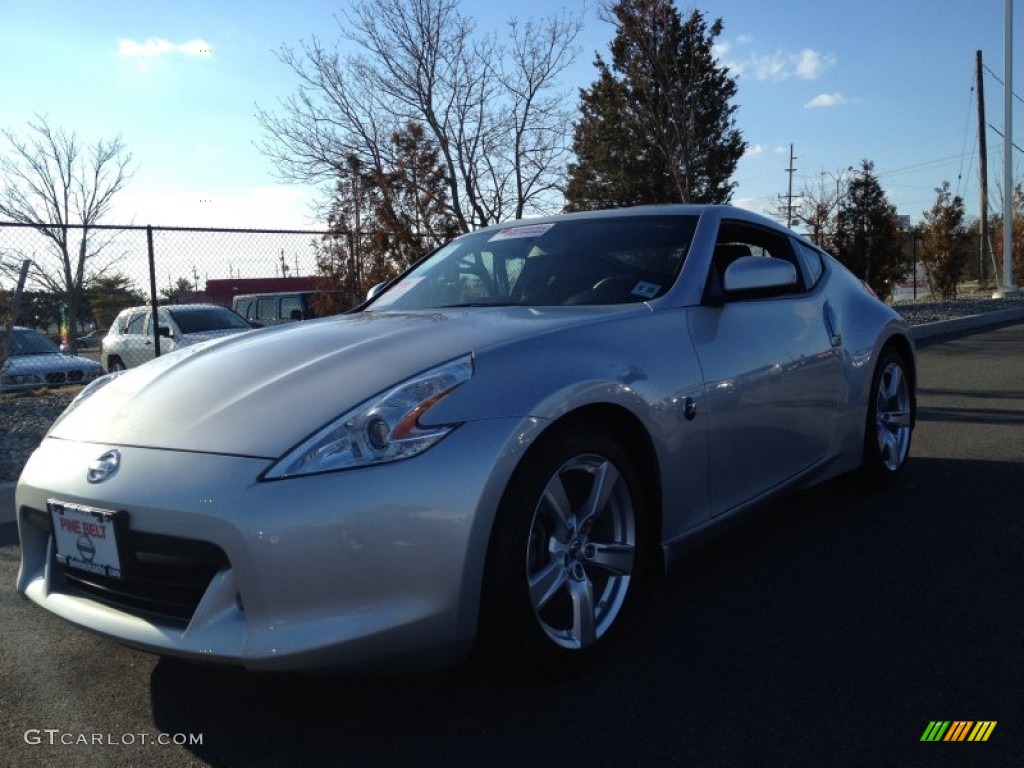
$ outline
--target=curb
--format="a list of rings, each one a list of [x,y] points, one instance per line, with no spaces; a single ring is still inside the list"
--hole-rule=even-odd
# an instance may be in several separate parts
[[[1012,309],[999,310],[948,320],[939,321],[912,326],[911,330],[914,340],[918,342],[925,340],[977,330],[988,328],[1017,321],[1024,320],[1024,308],[1010,308]]]

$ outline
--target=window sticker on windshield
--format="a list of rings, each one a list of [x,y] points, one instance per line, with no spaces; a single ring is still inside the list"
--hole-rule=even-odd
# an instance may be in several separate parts
[[[553,222],[546,224],[542,224],[523,226],[518,226],[502,230],[493,235],[488,242],[501,241],[515,239],[537,237],[543,235],[555,225]]]
[[[657,295],[662,286],[645,281],[641,281],[632,289],[631,294],[649,299]]]

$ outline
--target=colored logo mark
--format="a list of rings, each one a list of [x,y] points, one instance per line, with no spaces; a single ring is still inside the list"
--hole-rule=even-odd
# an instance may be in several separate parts
[[[997,721],[930,721],[920,740],[933,742],[938,741],[987,741],[995,728]]]

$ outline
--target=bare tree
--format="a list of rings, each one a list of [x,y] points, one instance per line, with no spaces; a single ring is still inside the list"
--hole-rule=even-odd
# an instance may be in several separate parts
[[[111,234],[104,235],[94,227],[110,209],[114,197],[130,179],[131,154],[127,152],[119,135],[109,140],[102,139],[87,147],[81,144],[76,133],[52,126],[46,115],[37,115],[29,125],[31,137],[23,140],[8,128],[1,131],[8,143],[9,152],[0,158],[0,170],[5,178],[0,197],[0,216],[14,222],[30,225],[49,241],[50,249],[42,255],[35,252],[30,280],[43,289],[58,294],[66,305],[72,352],[76,350],[75,331],[84,290],[88,278],[102,275],[113,263],[99,264],[97,259],[110,242]]]
[[[472,22],[460,13],[458,0],[354,0],[348,13],[338,20],[343,40],[355,45],[358,55],[342,57],[337,44],[329,48],[313,37],[297,50],[284,45],[277,55],[299,78],[298,92],[280,103],[278,114],[258,107],[256,116],[266,136],[260,148],[275,161],[280,176],[287,181],[320,182],[342,175],[352,155],[365,167],[383,175],[389,172],[395,161],[392,136],[411,121],[423,125],[444,169],[451,212],[462,232],[504,219],[559,207],[574,106],[569,99],[554,90],[558,77],[574,60],[578,52],[575,42],[582,27],[582,17],[564,13],[535,22],[510,22],[505,44],[492,35],[476,36]]]
[[[846,193],[846,188],[853,171],[852,166],[833,173],[822,171],[812,180],[805,182],[800,194],[794,198],[794,209],[792,215],[794,224],[803,226],[809,238],[820,247],[828,249],[833,248],[836,231],[836,219],[841,202]],[[778,218],[785,219],[787,215],[786,207],[784,203],[775,214]]]

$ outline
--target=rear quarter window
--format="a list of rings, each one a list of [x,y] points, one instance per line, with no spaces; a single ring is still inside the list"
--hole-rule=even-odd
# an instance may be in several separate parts
[[[812,248],[801,242],[797,242],[797,250],[803,266],[807,281],[808,288],[812,287],[818,283],[824,271],[824,265],[822,256],[816,249]]]

